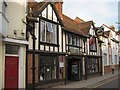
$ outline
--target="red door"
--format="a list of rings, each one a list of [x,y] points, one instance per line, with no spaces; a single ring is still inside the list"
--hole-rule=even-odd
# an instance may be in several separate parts
[[[5,59],[5,88],[18,88],[18,59],[20,58],[11,56],[6,56]]]

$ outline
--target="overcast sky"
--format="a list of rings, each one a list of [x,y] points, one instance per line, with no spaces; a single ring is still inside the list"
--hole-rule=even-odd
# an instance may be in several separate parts
[[[105,24],[109,26],[110,25],[114,25],[116,28],[117,30],[118,26],[116,22],[118,22],[118,1],[120,0],[63,0],[63,13],[68,16],[72,18],[73,20],[76,16],[86,21],[93,20],[96,24],[94,25],[98,26],[102,26],[100,25]],[[38,0],[36,1],[40,1],[42,0]],[[51,0],[53,1],[55,0]]]

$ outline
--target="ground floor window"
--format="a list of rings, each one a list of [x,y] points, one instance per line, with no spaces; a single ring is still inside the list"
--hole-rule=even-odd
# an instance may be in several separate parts
[[[39,73],[39,81],[47,80],[56,79],[57,79],[57,58],[54,56],[40,56],[39,63],[39,71],[38,69]]]
[[[95,58],[89,58],[87,61],[88,66],[87,64],[88,73],[94,73],[99,71],[98,69],[99,65],[98,67],[99,63],[98,65],[99,62],[99,59]]]

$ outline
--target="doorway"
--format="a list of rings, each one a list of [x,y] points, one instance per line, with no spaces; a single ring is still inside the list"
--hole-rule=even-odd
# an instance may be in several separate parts
[[[19,57],[11,56],[6,56],[5,59],[5,88],[18,88],[18,65]]]
[[[73,59],[69,59],[68,62],[68,80],[74,81],[78,81],[81,80],[82,76],[82,64],[80,59],[72,58]]]

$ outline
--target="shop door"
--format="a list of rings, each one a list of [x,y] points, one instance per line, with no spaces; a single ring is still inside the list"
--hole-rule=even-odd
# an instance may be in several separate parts
[[[68,67],[68,80],[72,80],[75,81],[80,80],[80,71],[81,73],[80,65],[80,61],[71,61],[67,64],[69,64]]]
[[[71,80],[79,80],[79,72],[78,67],[79,69],[78,62],[72,62],[71,67]]]
[[[5,88],[18,88],[18,59],[20,58],[11,56],[6,56],[5,59]]]

